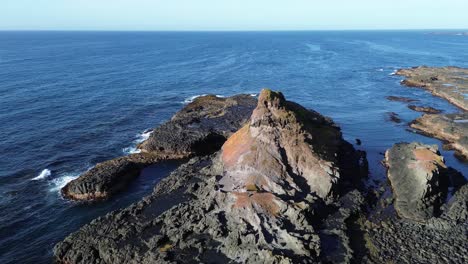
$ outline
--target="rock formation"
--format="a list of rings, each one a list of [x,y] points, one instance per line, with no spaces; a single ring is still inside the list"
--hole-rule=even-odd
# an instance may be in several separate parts
[[[352,251],[346,231],[348,219],[360,210],[363,200],[358,190],[350,191],[359,185],[363,171],[363,156],[342,139],[340,130],[331,120],[284,99],[283,94],[263,89],[249,122],[227,140],[220,151],[210,156],[192,159],[159,183],[152,194],[141,201],[125,209],[111,213],[94,221],[77,232],[72,234],[54,248],[54,253],[60,263],[151,263],[174,262],[180,263],[207,262],[223,263],[230,262],[253,263],[313,263],[332,259],[347,262],[352,258]],[[336,211],[337,206],[343,208],[319,230],[316,224],[326,217],[328,211]],[[334,250],[323,251],[327,246],[326,237],[341,246]]]
[[[418,221],[422,221],[438,215],[440,211],[440,207],[443,203],[447,190],[448,179],[447,168],[444,163],[443,157],[438,153],[437,146],[429,146],[418,143],[400,143],[395,145],[385,153],[385,162],[388,168],[388,175],[395,199],[395,208],[399,216]]]
[[[132,179],[138,176],[143,168],[162,160],[187,158],[197,155],[204,155],[212,153],[220,149],[227,137],[241,127],[248,119],[256,104],[256,99],[249,95],[240,95],[224,98],[220,98],[213,95],[208,95],[197,98],[173,116],[170,121],[154,129],[149,139],[139,145],[142,153],[121,157],[100,163],[63,187],[62,192],[64,197],[76,200],[91,200],[104,199],[125,188]]]
[[[410,123],[410,126],[423,134],[437,138],[447,142],[446,146],[451,149],[454,149],[459,156],[468,159],[468,113],[465,113],[459,114],[452,114],[438,115],[426,114]]]
[[[415,111],[420,112],[431,114],[440,114],[442,111],[429,106],[422,106],[412,105],[408,105],[408,108]]]
[[[468,100],[466,100],[466,94],[468,94],[468,82],[466,82],[468,74],[468,69],[453,67],[441,67],[443,68],[421,66],[407,69],[401,69],[396,72],[396,75],[406,76],[406,79],[402,81],[402,84],[411,87],[419,87],[428,90],[434,95],[445,99],[465,111],[468,111]]]
[[[421,66],[408,69],[399,69],[396,74],[407,77],[401,83],[410,87],[420,87],[429,91],[434,95],[445,99],[454,105],[460,108],[460,113],[448,114],[439,114],[441,111],[433,108],[423,108],[415,106],[407,106],[411,109],[428,113],[410,123],[411,127],[416,129],[417,132],[440,139],[447,142],[446,147],[456,150],[456,155],[464,159],[468,159],[468,115],[466,111],[468,110],[468,101],[466,97],[468,94],[468,69],[455,67],[445,67],[441,68]]]

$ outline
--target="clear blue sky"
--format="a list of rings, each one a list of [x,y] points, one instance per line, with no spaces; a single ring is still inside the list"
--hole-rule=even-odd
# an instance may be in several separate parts
[[[289,30],[366,29],[421,29],[468,28],[468,0],[304,0],[0,0],[0,30]]]

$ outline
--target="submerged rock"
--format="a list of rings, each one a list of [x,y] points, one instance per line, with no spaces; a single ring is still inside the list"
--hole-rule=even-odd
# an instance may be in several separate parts
[[[401,118],[400,117],[397,113],[393,112],[390,112],[386,113],[386,118],[390,121],[398,124],[402,122]]]
[[[356,191],[350,192],[358,183],[362,174],[363,155],[353,149],[351,145],[343,140],[340,130],[331,120],[292,102],[286,101],[281,93],[263,89],[249,123],[245,125],[229,138],[220,151],[210,156],[190,160],[157,185],[152,195],[125,209],[111,213],[90,223],[68,237],[53,249],[58,261],[64,263],[160,263],[164,262],[189,263],[197,262],[284,263],[313,263],[323,260],[338,259],[348,263],[353,256],[347,238],[345,221],[361,207],[364,198]],[[338,205],[348,209],[341,211],[335,222],[326,224],[332,231],[319,233],[315,224]],[[343,246],[339,257],[326,254],[325,236],[335,236]],[[333,203],[344,192],[348,192],[338,204]]]
[[[420,112],[432,114],[438,114],[442,112],[441,110],[433,108],[434,107],[426,106],[408,105],[408,108],[415,111]]]
[[[409,103],[410,102],[415,102],[419,101],[419,100],[406,97],[396,96],[387,96],[386,99],[390,101],[403,102]]]
[[[62,193],[65,198],[77,200],[90,200],[105,199],[126,187],[131,180],[139,175],[142,169],[161,160],[188,158],[197,155],[204,155],[212,153],[220,149],[226,138],[242,126],[248,119],[256,104],[256,99],[249,95],[238,95],[224,98],[220,98],[213,95],[208,95],[197,98],[173,116],[170,121],[154,129],[149,139],[139,145],[142,153],[125,156],[102,162],[62,188]]]
[[[400,143],[395,145],[385,153],[385,162],[388,168],[387,174],[390,181],[395,199],[394,206],[399,216],[409,219],[419,221],[423,221],[440,214],[440,207],[443,203],[447,190],[448,179],[447,168],[444,163],[443,157],[438,153],[437,146],[430,146],[419,143]]]

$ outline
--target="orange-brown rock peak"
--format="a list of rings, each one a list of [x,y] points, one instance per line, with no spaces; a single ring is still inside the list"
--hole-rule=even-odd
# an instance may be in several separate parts
[[[297,104],[285,100],[284,96],[279,92],[263,89],[259,96],[257,107],[253,112],[250,122],[227,140],[223,147],[222,156],[225,173],[221,181],[224,191],[231,191],[244,192],[253,190],[269,192],[279,195],[286,194],[294,196],[300,193],[305,195],[313,193],[322,198],[328,197],[340,177],[339,169],[337,165],[337,154],[342,140],[340,130],[330,121],[316,112],[310,111]]]

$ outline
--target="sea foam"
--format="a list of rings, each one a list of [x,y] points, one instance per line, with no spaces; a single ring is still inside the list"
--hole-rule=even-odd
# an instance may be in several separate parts
[[[56,178],[50,181],[50,186],[49,191],[52,192],[60,191],[66,184],[75,179],[79,177],[79,174],[64,174],[63,176]]]
[[[135,146],[149,138],[153,132],[153,130],[151,129],[147,129],[144,131],[136,135],[136,139],[133,141],[131,146],[123,148],[122,150],[124,154],[134,154],[142,152]]]
[[[37,181],[35,180],[40,180],[45,179],[51,176],[51,171],[49,169],[46,169],[42,170],[40,174],[32,179],[32,180]]]

